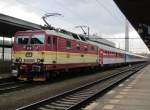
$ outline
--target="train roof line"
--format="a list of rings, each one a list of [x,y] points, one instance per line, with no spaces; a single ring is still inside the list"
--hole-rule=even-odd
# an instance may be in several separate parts
[[[108,44],[97,41],[90,39],[87,37],[86,38],[85,35],[73,33],[74,32],[67,31],[63,29],[53,29],[49,30],[51,29],[45,29],[47,30],[43,29],[41,30],[34,30],[20,31],[18,32],[28,32],[32,31],[30,32],[36,31],[40,31],[38,32],[42,31],[46,31],[47,33],[57,35],[57,36],[61,34],[62,35],[64,36],[62,37],[70,38],[68,39],[83,41],[81,42],[94,43],[104,45],[112,48],[120,50],[124,52],[126,52],[126,54],[129,54],[139,56],[146,57],[144,56],[130,52],[124,50],[110,45]],[[79,39],[75,39],[72,35],[73,34],[77,35]],[[83,40],[79,37],[81,36],[85,37],[86,40],[86,41]]]

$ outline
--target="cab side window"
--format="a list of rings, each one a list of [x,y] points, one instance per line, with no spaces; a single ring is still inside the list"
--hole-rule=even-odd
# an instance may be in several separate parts
[[[71,41],[67,40],[66,41],[66,47],[67,49],[71,49],[72,48]]]
[[[47,42],[48,44],[52,44],[52,40],[51,36],[48,36]]]
[[[57,38],[55,37],[53,37],[53,45],[57,45]]]

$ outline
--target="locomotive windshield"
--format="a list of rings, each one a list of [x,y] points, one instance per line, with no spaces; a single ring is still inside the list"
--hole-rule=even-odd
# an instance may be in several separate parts
[[[45,36],[44,34],[35,34],[30,37],[31,36],[17,36],[16,39],[16,44],[44,44]]]
[[[17,36],[16,39],[16,43],[19,44],[28,44],[29,40],[29,36]]]
[[[38,35],[33,35],[31,39],[31,43],[29,44],[44,44],[44,35],[42,34],[36,34]]]

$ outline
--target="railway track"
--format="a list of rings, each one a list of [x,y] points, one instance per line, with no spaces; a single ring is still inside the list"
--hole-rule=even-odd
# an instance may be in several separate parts
[[[11,77],[0,79],[0,84],[3,83],[10,82],[14,82],[16,79],[16,77],[12,77],[14,76]]]
[[[78,109],[88,102],[96,96],[100,94],[102,94],[108,90],[113,87],[120,82],[124,80],[130,76],[138,71],[146,65],[147,64],[138,64],[131,67],[129,67],[129,68],[108,76],[104,77],[99,80],[93,82],[80,87],[74,89],[63,93],[55,96],[54,97],[50,97],[46,99],[33,103],[29,105],[18,108],[17,110],[76,110]]]
[[[24,81],[20,81],[18,80],[14,77],[9,77],[11,78],[8,78],[0,80],[0,94],[6,93],[19,90],[22,89],[33,87],[36,85],[37,86],[43,84],[48,84],[52,82],[42,83],[36,83],[38,82],[34,83],[33,82],[31,83],[32,82],[29,83]],[[128,66],[124,67],[120,67],[116,69],[117,71],[117,69],[122,70],[126,69],[127,67]],[[113,74],[112,72],[111,74]]]
[[[22,81],[12,81],[10,82],[5,82],[0,84],[0,94],[6,93],[18,90],[25,87],[26,85],[27,87],[27,83]]]
[[[31,88],[36,87],[34,86],[39,86],[45,84],[45,83],[32,82],[26,81],[21,81],[18,80],[9,82],[0,83],[0,95],[4,94],[5,93],[10,93],[11,92],[20,90],[28,88],[28,89]]]
[[[32,87],[37,86],[43,84],[48,84],[52,82],[42,83],[37,83],[37,82],[35,83],[31,82],[33,83],[29,82],[28,84],[28,82],[16,80],[13,76],[12,78],[3,79],[0,83],[0,94],[7,93],[19,90]],[[128,67],[119,67],[119,70],[123,70],[127,68]],[[110,74],[115,74],[113,73],[112,73]]]
[[[16,89],[20,87],[25,83],[23,81],[19,81],[14,77],[8,77],[10,78],[5,78],[0,80],[0,94],[10,92],[16,90],[18,90]]]

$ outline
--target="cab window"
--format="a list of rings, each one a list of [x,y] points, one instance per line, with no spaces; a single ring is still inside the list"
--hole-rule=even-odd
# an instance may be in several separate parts
[[[31,44],[44,44],[45,35],[43,34],[36,34],[32,36],[31,40]]]
[[[29,36],[17,36],[16,39],[16,44],[28,44],[29,42]]]

